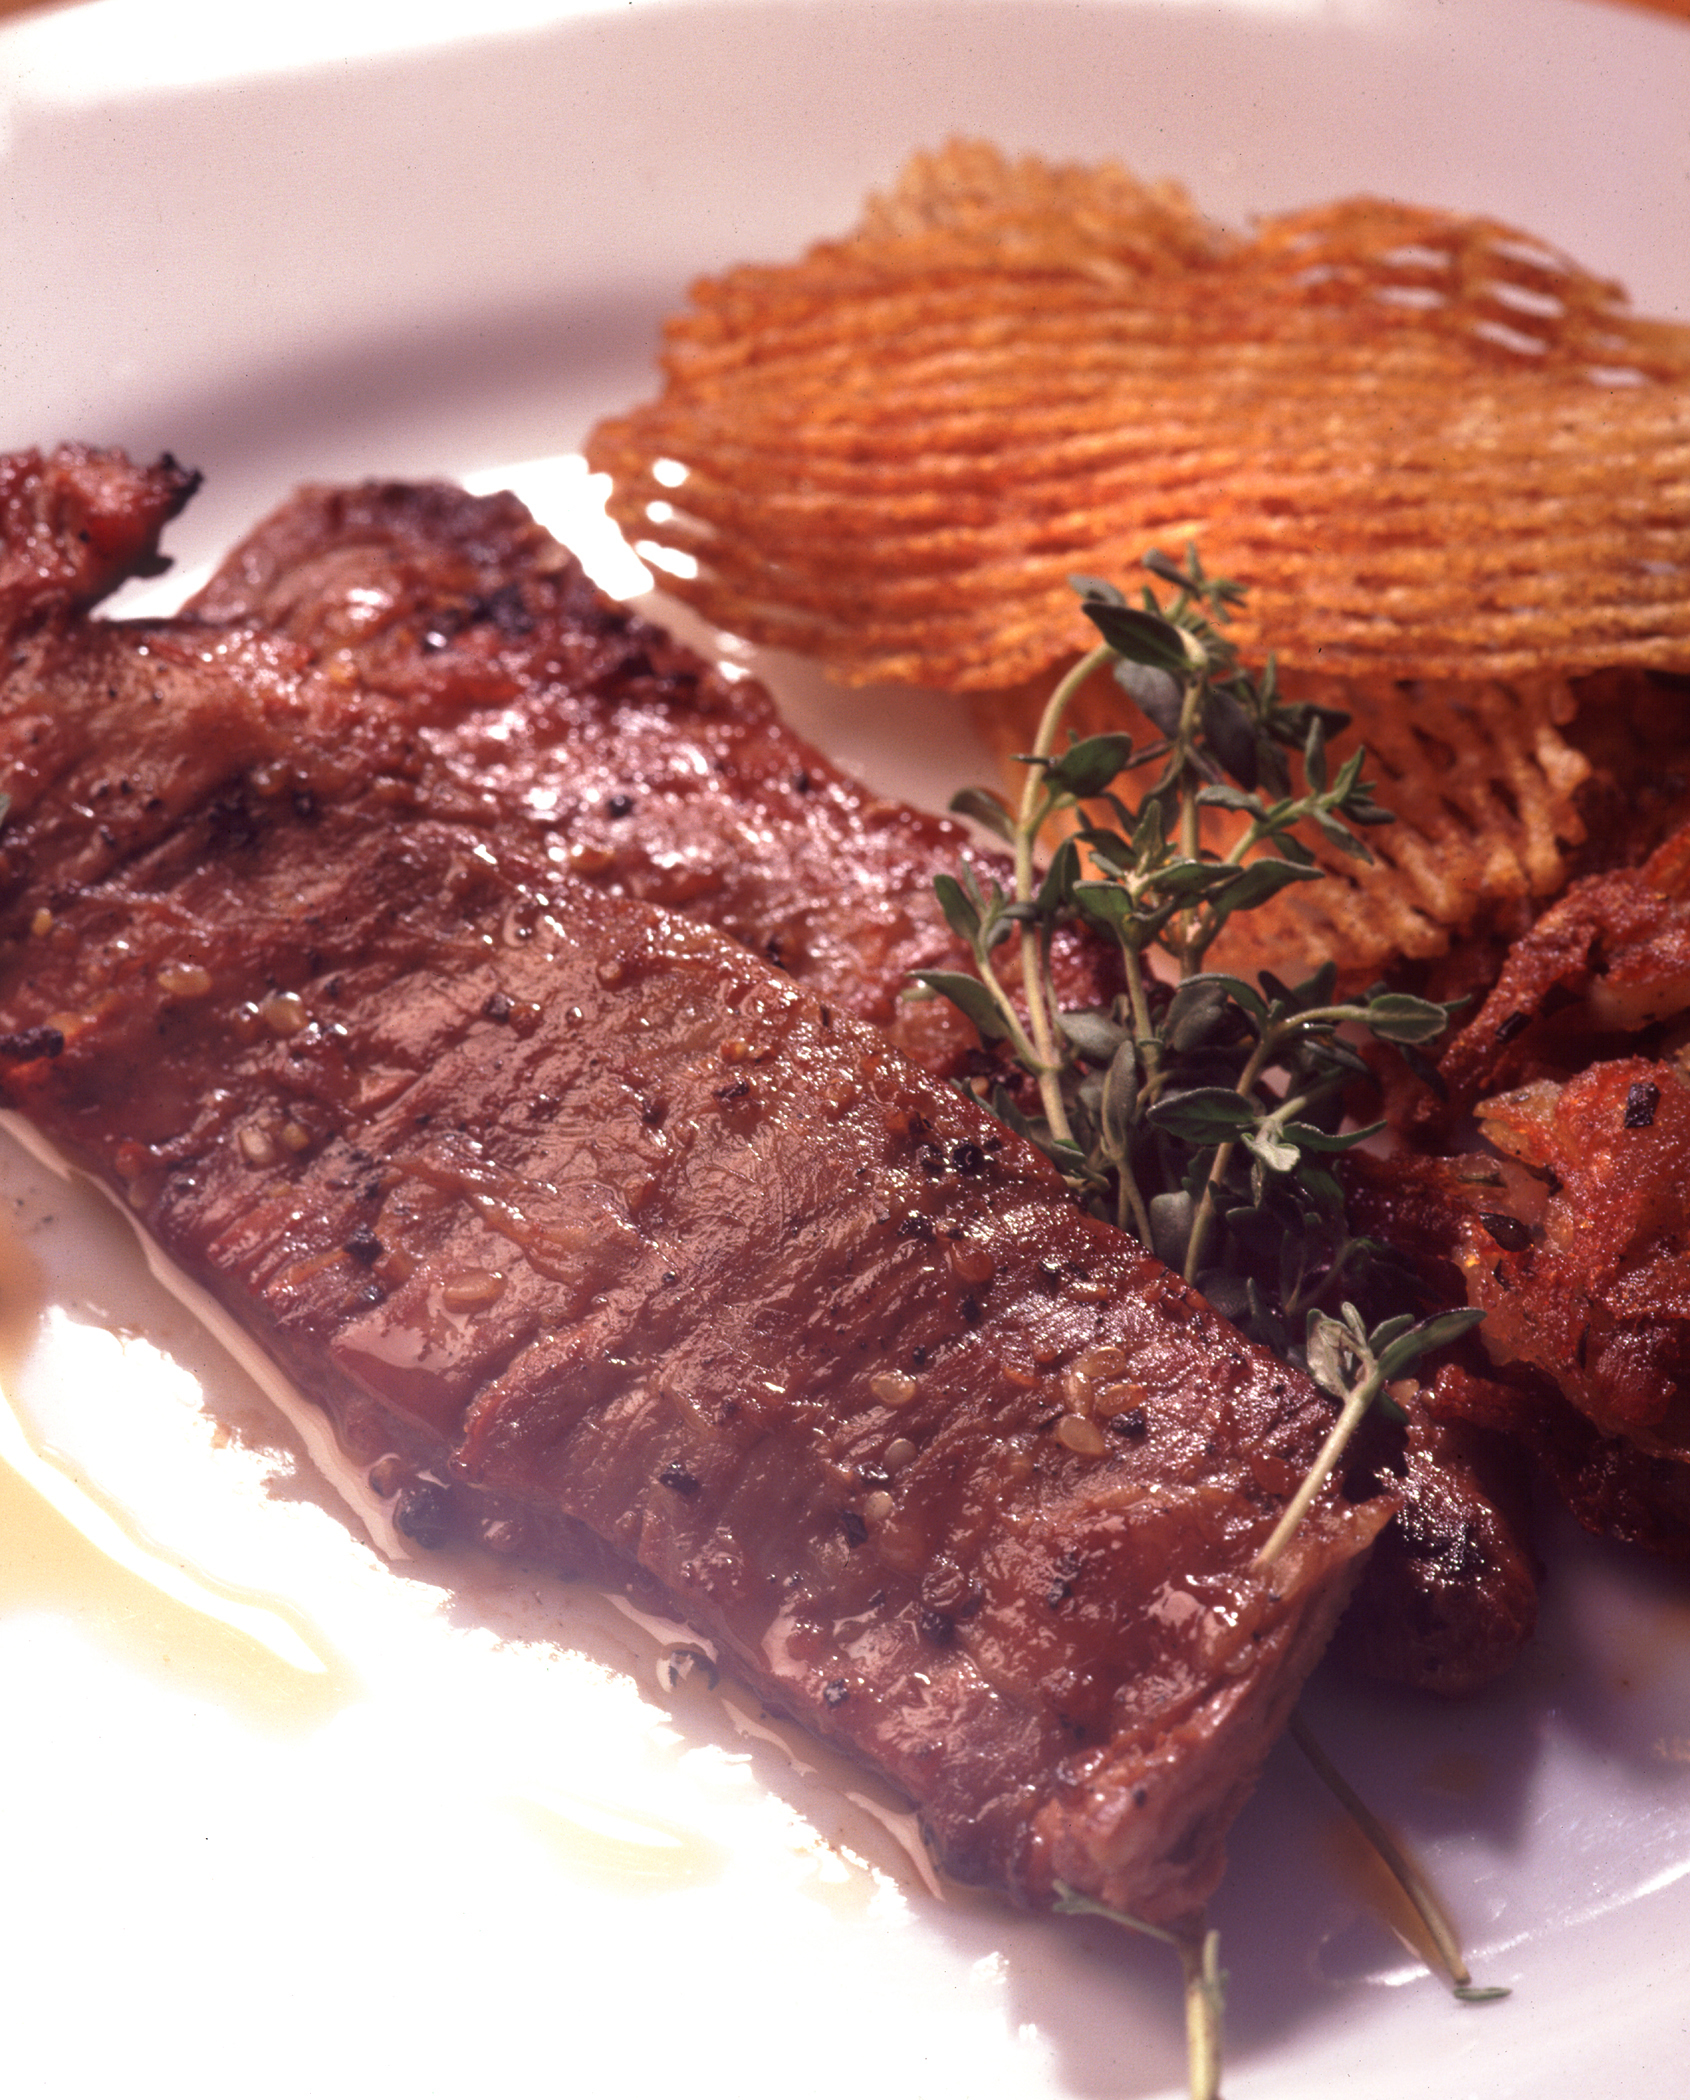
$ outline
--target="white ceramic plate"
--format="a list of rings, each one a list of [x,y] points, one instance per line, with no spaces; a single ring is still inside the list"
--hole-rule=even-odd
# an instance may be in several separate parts
[[[858,1778],[809,1769],[695,1683],[660,1685],[657,1644],[600,1599],[503,1571],[380,1561],[238,1369],[149,1280],[120,1221],[8,1148],[0,1158],[0,1377],[49,1465],[7,1442],[40,1494],[0,1470],[0,1767],[9,1791],[0,1896],[7,2085],[18,2094],[88,2096],[167,2079],[178,2095],[538,2090],[619,2097],[796,2089],[817,2100],[1099,2100],[1175,2089],[1183,2062],[1174,1979],[1158,1953],[1095,1927],[1013,1917],[989,1901],[931,1896]],[[487,0],[475,10],[319,0],[271,11],[105,1],[0,32],[0,447],[79,436],[192,459],[209,483],[172,542],[190,571],[302,477],[448,472],[487,482],[575,448],[592,419],[648,386],[657,320],[692,274],[838,230],[908,151],[956,132],[1183,177],[1212,212],[1236,219],[1362,187],[1511,218],[1630,283],[1642,308],[1690,316],[1690,29],[1582,0],[693,0]],[[1456,2008],[1380,1925],[1331,1805],[1287,1751],[1239,1825],[1218,1916],[1230,1973],[1233,2100],[1444,2100],[1683,2090],[1690,1893],[1690,1604],[1682,1581],[1552,1529],[1545,1637],[1505,1690],[1458,1710],[1321,1683],[1310,1707],[1331,1748],[1436,1872],[1482,1979],[1515,1986],[1504,2005]],[[845,761],[931,800],[979,762],[947,711],[849,695],[779,663],[773,678],[807,727]],[[563,530],[583,515],[567,469],[526,467],[515,479]]]

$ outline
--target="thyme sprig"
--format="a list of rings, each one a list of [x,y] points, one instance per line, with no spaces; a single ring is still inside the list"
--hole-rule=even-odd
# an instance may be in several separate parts
[[[1388,1397],[1388,1384],[1405,1375],[1419,1357],[1456,1339],[1484,1318],[1478,1308],[1456,1308],[1416,1322],[1408,1314],[1395,1315],[1369,1331],[1355,1305],[1345,1302],[1339,1320],[1317,1311],[1309,1315],[1305,1358],[1314,1381],[1342,1401],[1340,1411],[1319,1454],[1255,1559],[1258,1567],[1270,1566],[1282,1553],[1368,1410],[1378,1404],[1401,1419],[1400,1409]]]
[[[1299,1711],[1293,1713],[1287,1730],[1317,1775],[1339,1802],[1398,1885],[1419,1918],[1434,1951],[1449,1980],[1452,1996],[1463,2004],[1495,2003],[1511,1995],[1509,1986],[1475,1985],[1462,1953],[1458,1937],[1434,1888],[1385,1826],[1336,1767]]]
[[[1410,1056],[1444,1032],[1454,1008],[1377,986],[1341,999],[1331,961],[1293,985],[1264,970],[1254,985],[1205,964],[1231,918],[1325,875],[1310,838],[1367,863],[1364,831],[1394,821],[1375,800],[1359,747],[1333,771],[1327,741],[1349,719],[1337,711],[1283,697],[1272,660],[1258,677],[1244,668],[1223,630],[1245,595],[1236,582],[1207,575],[1193,546],[1181,566],[1154,549],[1143,566],[1174,593],[1165,605],[1147,585],[1138,604],[1097,578],[1072,579],[1100,641],[1056,685],[1040,721],[1018,808],[990,789],[966,789],[950,805],[998,835],[1012,851],[1011,887],[964,870],[935,882],[940,905],[974,970],[917,973],[929,992],[947,997],[1022,1069],[1036,1096],[1001,1082],[985,1090],[996,1113],[1047,1151],[1082,1204],[1132,1232],[1258,1341],[1302,1367],[1340,1406],[1322,1450],[1256,1557],[1260,1568],[1279,1558],[1369,1412],[1402,1418],[1389,1387],[1482,1316],[1466,1308],[1421,1319],[1393,1309],[1371,1326],[1354,1299],[1396,1301],[1389,1250],[1351,1231],[1333,1159],[1383,1127],[1344,1128],[1347,1099],[1373,1075],[1351,1040],[1360,1031]],[[1056,1909],[1101,1915],[1174,1946],[1184,1966],[1191,2092],[1199,2100],[1219,2094],[1223,1985],[1214,1933],[1157,1928],[1060,1886]],[[1116,945],[1124,987],[1106,1009],[1063,1011],[1051,968],[1056,930],[1078,922]],[[1459,1996],[1476,2002],[1498,1994],[1473,1986],[1436,1899],[1301,1728],[1302,1740],[1422,1913]],[[1081,687],[1106,666],[1159,734],[1144,747],[1122,730],[1062,741],[1066,717]],[[1205,843],[1203,812],[1224,809],[1240,820],[1224,852]],[[1011,941],[1017,952],[1019,1001],[997,959]],[[1040,871],[1040,838],[1059,821],[1067,830]]]
[[[1346,1094],[1370,1072],[1349,1037],[1360,1030],[1411,1051],[1444,1031],[1452,1008],[1378,986],[1340,999],[1332,963],[1293,985],[1264,970],[1255,985],[1205,964],[1227,922],[1289,888],[1324,878],[1311,836],[1366,862],[1365,831],[1393,820],[1375,800],[1360,748],[1333,769],[1327,743],[1348,717],[1283,695],[1272,660],[1259,676],[1244,668],[1223,629],[1245,594],[1232,580],[1207,575],[1193,547],[1182,566],[1153,550],[1143,565],[1173,596],[1164,604],[1147,584],[1137,605],[1108,582],[1072,580],[1101,641],[1060,680],[1043,713],[1017,810],[988,789],[967,789],[951,806],[992,829],[1012,850],[1011,885],[964,872],[937,878],[937,897],[974,970],[919,972],[925,987],[950,999],[1029,1076],[1037,1105],[1002,1083],[987,1092],[992,1107],[1054,1158],[1081,1202],[1135,1234],[1257,1340],[1309,1369],[1346,1403],[1369,1374],[1331,1384],[1332,1351],[1310,1362],[1307,1321],[1390,1266],[1386,1249],[1351,1232],[1332,1159],[1377,1130],[1343,1128]],[[1112,943],[1120,955],[1123,988],[1105,1009],[1063,1011],[1051,973],[1056,929],[1078,922]],[[1106,666],[1158,733],[1143,746],[1124,730],[1064,740],[1065,719],[1082,685]],[[1217,808],[1241,820],[1224,852],[1205,843],[1202,817]],[[1056,822],[1068,828],[1041,871],[1035,852]],[[1019,970],[1000,968],[1000,953],[1014,941]]]
[[[1219,1965],[1219,1934],[1200,1922],[1185,1931],[1155,1925],[1113,1908],[1060,1882],[1056,1884],[1054,1910],[1061,1915],[1093,1915],[1174,1948],[1181,1961],[1185,1992],[1189,2100],[1219,2100],[1223,2050],[1225,1973]]]

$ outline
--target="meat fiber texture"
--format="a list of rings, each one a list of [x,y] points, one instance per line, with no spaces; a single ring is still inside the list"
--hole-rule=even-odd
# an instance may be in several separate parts
[[[943,1867],[1039,1906],[1069,1887],[1153,1923],[1189,1919],[1220,1876],[1224,1833],[1330,1632],[1359,1560],[1391,1507],[1324,1494],[1271,1569],[1254,1559],[1332,1419],[1307,1381],[1248,1345],[1132,1241],[1077,1212],[1044,1159],[799,980],[704,925],[582,883],[428,757],[423,732],[498,698],[497,681],[392,691],[348,677],[336,651],[259,624],[87,622],[84,606],[147,553],[188,480],[70,449],[0,465],[0,508],[16,533],[1,573],[0,751],[13,804],[1,842],[0,1070],[6,1100],[101,1181],[331,1415],[355,1457],[398,1454],[434,1537],[468,1530],[630,1589],[691,1622],[766,1701],[874,1765],[911,1795]]]

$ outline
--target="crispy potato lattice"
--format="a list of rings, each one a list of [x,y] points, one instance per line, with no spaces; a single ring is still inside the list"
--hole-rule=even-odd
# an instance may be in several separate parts
[[[1363,198],[1267,220],[1246,240],[1207,223],[1174,185],[1142,186],[1119,168],[1054,168],[965,142],[915,160],[852,234],[783,267],[745,267],[703,284],[668,330],[662,398],[596,430],[588,457],[614,479],[613,514],[665,571],[667,586],[735,633],[822,658],[840,677],[976,690],[1014,686],[1091,639],[1065,579],[1076,570],[1130,582],[1145,548],[1198,539],[1207,566],[1251,585],[1246,654],[1266,635],[1285,666],[1353,677],[1496,680],[1617,666],[1690,667],[1690,328],[1633,317],[1621,293],[1533,239],[1491,222]]]
[[[1509,681],[1392,681],[1290,673],[1283,682],[1288,694],[1346,711],[1352,724],[1330,741],[1334,767],[1360,743],[1368,750],[1365,772],[1396,821],[1366,834],[1372,864],[1347,857],[1314,835],[1307,839],[1329,879],[1294,887],[1230,921],[1210,955],[1210,966],[1252,976],[1263,967],[1294,976],[1332,957],[1348,985],[1360,985],[1398,959],[1425,961],[1446,953],[1452,929],[1480,922],[1516,931],[1568,880],[1570,851],[1586,838],[1580,794],[1593,769],[1567,735],[1580,704],[1573,680],[1547,675]],[[1014,800],[1025,775],[1014,755],[1027,750],[1052,679],[1048,676],[1005,693],[978,696],[973,710],[982,734],[1003,760],[1004,786]],[[1083,686],[1066,719],[1077,736],[1126,727],[1143,747],[1159,734],[1105,672]],[[1226,811],[1208,811],[1203,819],[1205,844],[1225,852],[1243,822]],[[1151,783],[1158,765],[1129,777],[1132,801]]]

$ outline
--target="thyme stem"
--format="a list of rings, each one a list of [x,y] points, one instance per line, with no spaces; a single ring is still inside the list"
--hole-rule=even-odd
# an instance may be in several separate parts
[[[987,956],[977,958],[977,966],[981,979],[994,998],[1009,1032],[1009,1039],[1019,1061],[1029,1070],[1037,1069],[1039,1062],[1038,1050],[1021,1025],[1013,1005]]]
[[[1186,686],[1180,716],[1178,737],[1180,753],[1178,839],[1182,858],[1195,863],[1200,853],[1199,809],[1197,799],[1200,778],[1190,756],[1196,737],[1204,688],[1202,672],[1207,668],[1189,636],[1183,637],[1194,656],[1193,674]],[[1201,919],[1201,906],[1180,916],[1178,959],[1181,977],[1193,974],[1198,966],[1197,944]]]
[[[1219,1935],[1215,1930],[1200,1930],[1178,1943],[1184,1972],[1189,2084],[1191,2100],[1220,2100],[1223,2027],[1223,1978],[1219,1966]]]
[[[1044,974],[1037,928],[1029,921],[1022,924],[1019,942],[1023,981],[1041,1103],[1055,1139],[1070,1146],[1075,1142],[1060,1087],[1061,1063],[1044,988]],[[1029,768],[1014,838],[1014,878],[1016,903],[1030,907],[1035,898],[1034,853],[1037,837],[1049,809],[1042,763]],[[1100,643],[1073,666],[1053,692],[1041,718],[1033,754],[1041,762],[1052,756],[1063,717],[1076,694],[1095,670],[1113,659],[1114,652],[1107,643]]]
[[[1233,1090],[1242,1099],[1249,1101],[1261,1076],[1288,1041],[1314,1027],[1350,1018],[1352,1010],[1342,1007],[1310,1008],[1287,1022],[1264,1028]],[[1183,1274],[1187,1282],[1196,1282],[1214,1218],[1218,1199],[1238,1141],[1229,1138],[1217,1147],[1190,1232]],[[1279,1113],[1282,1120],[1306,1107],[1308,1095],[1282,1105]]]
[[[1378,1365],[1349,1392],[1317,1458],[1255,1559],[1254,1565],[1259,1571],[1272,1565],[1283,1552],[1381,1388],[1384,1375]]]
[[[1160,1039],[1150,1012],[1139,947],[1127,939],[1123,932],[1122,947],[1125,979],[1136,1050],[1145,1075],[1140,1102],[1147,1107],[1159,1098],[1164,1084]]]
[[[1152,1229],[1148,1210],[1128,1159],[1123,1156],[1114,1161],[1118,1177],[1117,1214],[1116,1222],[1123,1229],[1131,1229],[1142,1245],[1148,1248],[1152,1243]]]
[[[1353,1820],[1363,1836],[1401,1888],[1420,1919],[1457,1996],[1468,2003],[1491,2001],[1508,1995],[1506,1988],[1474,1986],[1452,1925],[1434,1890],[1385,1826],[1338,1771],[1299,1712],[1293,1712],[1287,1730],[1315,1772]]]
[[[1225,1977],[1219,1965],[1219,1935],[1201,1920],[1183,1930],[1154,1925],[1111,1907],[1058,1881],[1054,1909],[1062,1915],[1093,1915],[1169,1946],[1179,1954],[1184,1976],[1189,2088],[1190,2100],[1220,2100]]]
[[[1217,1147],[1190,1232],[1183,1274],[1187,1281],[1196,1281],[1216,1210],[1218,1194],[1230,1165],[1237,1141],[1228,1138]],[[1249,1100],[1272,1053],[1269,1044],[1278,1044],[1272,1030],[1262,1033],[1233,1091],[1242,1099]]]

